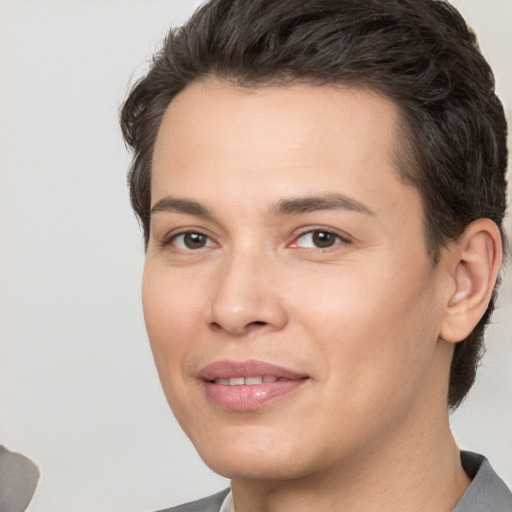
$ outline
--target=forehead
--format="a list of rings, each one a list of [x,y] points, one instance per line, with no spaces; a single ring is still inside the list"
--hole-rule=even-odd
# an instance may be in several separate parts
[[[288,141],[295,144],[294,152],[306,157],[308,149],[321,149],[335,142],[350,147],[356,145],[366,150],[370,146],[387,150],[387,156],[391,156],[400,119],[398,108],[391,100],[371,91],[349,86],[317,86],[304,84],[254,87],[240,87],[224,81],[209,80],[192,83],[173,99],[163,117],[156,144],[155,161],[162,154],[179,147],[186,140],[196,139],[214,154],[236,145],[252,146],[265,145],[265,153],[275,155],[274,149],[285,150]],[[299,142],[308,143],[298,147]]]
[[[381,197],[388,207],[396,201],[395,193],[409,193],[414,201],[418,195],[400,180],[395,157],[400,121],[399,109],[392,101],[376,93],[356,87],[299,85],[243,88],[219,80],[192,83],[172,101],[164,115],[155,145],[152,174],[152,205],[167,194],[197,194],[210,201],[229,200],[249,202],[277,202],[287,190],[296,195],[332,192],[334,187],[356,199],[360,196]]]

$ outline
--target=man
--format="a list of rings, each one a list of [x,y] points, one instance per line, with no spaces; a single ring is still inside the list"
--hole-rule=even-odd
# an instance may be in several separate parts
[[[130,173],[131,201],[144,229],[147,251],[143,285],[144,316],[160,379],[172,410],[202,458],[214,471],[231,479],[231,491],[174,509],[230,512],[327,510],[360,511],[512,511],[512,495],[482,456],[459,452],[449,428],[448,413],[462,402],[473,383],[485,326],[492,311],[503,246],[502,222],[506,203],[506,124],[501,104],[494,94],[493,76],[464,20],[447,2],[432,0],[281,0],[215,0],[202,6],[185,26],[171,32],[147,75],[134,88],[122,109],[122,130],[135,155]]]

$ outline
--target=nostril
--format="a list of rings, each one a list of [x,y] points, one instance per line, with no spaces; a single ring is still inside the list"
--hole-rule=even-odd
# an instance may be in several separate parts
[[[257,328],[261,326],[265,326],[269,324],[268,323],[264,321],[255,321],[249,323],[242,328],[242,332],[243,331],[251,330],[251,328]],[[222,325],[218,322],[213,322],[211,323],[211,327],[216,330],[222,330],[224,329]]]

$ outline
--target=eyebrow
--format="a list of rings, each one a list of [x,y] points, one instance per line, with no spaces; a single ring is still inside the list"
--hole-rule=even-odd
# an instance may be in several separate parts
[[[306,213],[325,210],[346,210],[373,216],[375,213],[362,203],[342,194],[336,193],[323,194],[325,195],[316,196],[293,198],[280,200],[272,210],[275,215],[290,215]]]
[[[282,199],[269,209],[272,216],[285,216],[302,214],[325,210],[342,210],[355,212],[373,216],[375,213],[362,203],[342,194],[336,193],[322,194],[324,195]],[[187,214],[211,219],[213,216],[209,209],[196,201],[187,199],[169,197],[165,197],[156,202],[151,210],[151,214],[163,212],[174,212]]]
[[[203,217],[211,218],[212,216],[209,210],[198,202],[192,200],[168,197],[161,199],[155,203],[151,210],[151,214],[162,212],[174,212],[181,213]]]

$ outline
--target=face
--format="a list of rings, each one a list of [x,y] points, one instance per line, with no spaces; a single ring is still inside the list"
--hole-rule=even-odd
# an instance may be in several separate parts
[[[163,119],[155,146],[153,166],[151,231],[143,281],[143,303],[147,329],[162,385],[174,414],[206,463],[219,473],[235,479],[294,478],[342,465],[348,460],[367,456],[415,433],[415,428],[443,401],[444,383],[440,386],[436,352],[446,292],[440,266],[433,267],[426,250],[421,200],[417,191],[401,181],[393,158],[400,118],[392,101],[362,90],[302,85],[245,89],[217,81],[192,84],[172,101]]]

